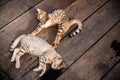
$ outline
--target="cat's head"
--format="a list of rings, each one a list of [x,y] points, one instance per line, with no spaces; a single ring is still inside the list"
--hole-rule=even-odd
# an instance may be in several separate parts
[[[36,9],[38,13],[37,15],[37,19],[41,22],[45,22],[47,19],[47,13],[45,11],[38,8]]]
[[[55,57],[51,66],[52,66],[52,69],[57,70],[61,69],[66,68],[66,66],[64,62],[62,57]]]

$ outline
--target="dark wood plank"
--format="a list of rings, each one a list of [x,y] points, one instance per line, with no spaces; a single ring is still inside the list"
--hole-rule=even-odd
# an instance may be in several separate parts
[[[0,79],[2,79],[6,77],[6,75],[0,68]]]
[[[24,14],[18,18],[14,21],[12,22],[8,25],[2,29],[1,28],[0,34],[1,32],[0,37],[0,43],[4,43],[0,45],[6,45],[7,48],[5,48],[2,46],[0,46],[1,52],[0,50],[0,55],[4,55],[1,57],[0,56],[0,60],[2,60],[2,62],[0,62],[0,67],[2,67],[11,77],[15,79],[15,80],[19,78],[27,71],[30,71],[26,69],[28,68],[28,66],[36,60],[36,58],[29,56],[21,58],[25,60],[23,61],[22,59],[21,62],[22,64],[20,69],[19,70],[15,69],[16,68],[12,66],[14,66],[14,62],[13,64],[9,62],[8,61],[6,65],[6,61],[5,59],[11,60],[10,59],[10,55],[8,50],[10,45],[12,41],[13,40],[19,35],[25,33],[30,33],[37,24],[37,20],[35,14],[36,14],[36,10],[34,10],[38,7],[42,9],[47,10],[49,12],[55,10],[53,9],[63,8],[67,7],[69,5],[73,2],[75,1],[73,0],[64,0],[64,1],[62,0],[58,2],[58,0],[54,0],[50,1],[48,0],[46,0],[42,2]],[[5,42],[5,43],[2,42],[6,41]],[[11,35],[8,35],[9,34]]]
[[[66,61],[70,61],[66,63],[69,65],[71,65],[71,63],[72,63],[81,55],[87,50],[98,40],[117,22],[119,21],[120,17],[119,15],[120,11],[118,7],[120,6],[119,1],[120,0],[113,0],[115,1],[111,1],[107,3],[105,3],[107,4],[100,9],[88,19],[84,22],[84,27],[82,32],[76,36],[77,37],[71,38],[65,37],[61,42],[58,47],[58,52],[62,53],[62,54],[65,58]],[[77,47],[73,47],[74,44]],[[74,55],[73,53],[74,50]]]
[[[77,61],[64,73],[60,76],[57,80],[93,80],[99,80],[112,66],[116,63],[118,59],[112,60],[111,61],[111,57],[115,56],[114,52],[113,51],[110,47],[111,43],[114,39],[120,40],[120,37],[117,35],[120,35],[120,23],[113,29],[108,33],[94,46],[79,59],[77,58],[81,57],[79,55],[85,52],[85,49],[88,48],[89,45],[95,41],[99,40],[100,36],[110,29],[114,24],[120,20],[120,15],[119,17],[120,11],[118,9],[120,5],[119,0],[116,0],[112,1],[112,0],[109,2],[97,12],[91,17],[88,20],[84,25],[87,28],[84,28],[84,30],[81,34],[78,40],[76,37],[69,42],[69,41],[67,38],[66,40],[64,39],[62,43],[63,43],[67,46],[67,44],[66,43],[69,43],[69,45],[70,46],[66,47],[64,45],[60,45],[63,47],[60,47],[63,53],[61,54],[63,55],[66,62],[67,62],[68,66],[72,64],[75,60],[75,57]],[[116,21],[114,23],[113,19],[113,17]],[[72,46],[75,45],[75,47]],[[82,36],[84,35],[85,37]],[[112,18],[111,16],[112,14]],[[65,43],[63,42],[67,42]],[[73,43],[70,43],[71,42]],[[67,51],[64,51],[65,50]]]
[[[87,18],[89,17],[87,16],[92,16],[89,14],[93,14],[93,11],[96,11],[99,7],[100,9],[100,6],[104,4],[107,0],[98,0],[100,1],[96,0],[78,0],[75,2],[67,8],[64,10],[69,14],[67,15],[71,17],[69,18],[77,18],[81,20],[82,21],[83,21]]]
[[[14,64],[9,63],[11,62],[7,62],[3,59],[9,59],[7,60],[11,59],[9,57],[9,53],[4,54],[6,53],[4,52],[8,52],[9,45],[11,44],[12,40],[13,40],[19,35],[24,33],[28,33],[32,31],[33,29],[33,25],[34,27],[37,23],[37,22],[36,18],[34,14],[36,13],[35,9],[34,9],[32,10],[31,10],[17,19],[13,22],[8,25],[0,31],[1,33],[0,38],[2,39],[0,39],[2,44],[1,45],[6,45],[6,48],[4,48],[1,46],[0,46],[1,54],[0,54],[2,57],[0,59],[2,60],[1,65],[1,67],[6,71],[7,69],[8,74],[12,75],[13,76],[11,77],[16,76],[11,74],[15,74],[17,75],[23,72],[24,71],[25,73],[25,69],[29,67],[28,66],[36,60],[35,58],[32,58],[29,56],[26,57],[26,56],[23,58],[21,58],[25,60],[21,60],[21,63],[24,65],[22,65],[20,70],[15,70],[14,66],[13,68]],[[90,5],[91,4],[87,4],[87,0],[85,4],[84,2],[84,5],[89,5],[89,6],[86,7],[88,8],[84,8],[88,10],[89,14],[90,15],[106,1],[107,0],[103,1],[100,1],[100,2],[96,0],[94,3],[96,3],[93,5],[97,5],[93,7],[95,8],[91,7],[93,6],[92,4],[90,9]],[[44,5],[48,3],[47,1],[43,2],[40,4],[42,5],[36,6],[39,7],[45,10],[48,9],[50,10],[48,11],[52,10],[51,11],[57,8],[60,8],[56,6],[57,7],[51,6],[51,4],[50,3],[54,3],[52,2],[49,3],[49,4],[47,8],[45,7],[44,9],[43,6]],[[49,34],[49,32],[50,31],[45,31],[47,32],[48,32],[48,33],[42,34],[44,37],[51,38],[51,37],[45,35]],[[88,15],[84,15],[85,18],[89,16]],[[8,28],[11,26],[12,26],[12,28]],[[78,2],[81,4],[83,3]],[[74,8],[76,9],[80,8],[78,7],[79,8]],[[83,0],[80,1],[83,2]],[[52,34],[51,36],[53,37]],[[58,6],[60,6],[59,4]],[[24,21],[21,21],[22,20]],[[18,29],[15,29],[16,28]],[[10,32],[12,33],[9,33]],[[8,64],[5,64],[6,63]],[[9,69],[10,68],[12,69]]]
[[[43,0],[25,0],[27,1],[23,0],[12,0],[10,1],[4,5],[0,7],[0,16],[1,14],[0,21],[0,28],[4,27],[6,25],[10,22],[14,20],[16,18],[21,15],[28,10]]]
[[[101,80],[120,80],[120,75],[119,77],[120,71],[120,61],[109,73]]]
[[[1,68],[0,71],[0,79],[3,80],[11,80],[11,78],[5,73],[7,72],[4,72]]]
[[[6,3],[12,0],[0,0],[0,7]]]
[[[117,35],[120,35],[120,23],[116,26],[110,31],[94,46],[88,51],[77,61],[60,77],[59,78],[58,80],[65,80],[63,79],[70,80],[74,80],[72,79],[79,80],[100,80],[103,75],[108,71],[110,71],[108,70],[112,68],[110,67],[114,67],[113,66],[120,58],[113,59],[110,57],[114,57],[115,55],[114,51],[110,48],[110,46],[113,40],[120,40],[120,36]],[[105,80],[117,80],[115,79],[109,79],[111,78],[107,79]],[[112,76],[110,77],[112,78]]]

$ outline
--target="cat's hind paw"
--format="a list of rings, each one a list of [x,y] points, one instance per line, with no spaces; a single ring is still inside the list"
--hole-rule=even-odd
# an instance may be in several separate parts
[[[45,71],[45,70],[38,68],[34,68],[33,71],[35,72],[39,72],[40,73],[39,76],[42,77],[44,75]]]
[[[34,68],[33,71],[38,72],[43,70],[40,68]]]
[[[15,66],[18,70],[20,68],[20,64],[16,64]]]

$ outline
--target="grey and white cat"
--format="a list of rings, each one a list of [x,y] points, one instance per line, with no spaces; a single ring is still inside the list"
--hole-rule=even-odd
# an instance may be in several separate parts
[[[46,65],[49,64],[51,64],[51,68],[57,70],[62,68],[66,68],[66,67],[65,63],[64,63],[62,58],[50,44],[44,40],[38,37],[30,35],[31,34],[25,34],[20,36],[12,43],[12,45],[10,47],[10,51],[13,51],[13,56],[12,54],[11,62],[16,61],[16,65],[15,66],[16,68],[20,68],[20,57],[27,53],[31,55],[39,57],[39,67],[32,70],[36,71],[34,72],[39,72],[39,71],[41,72],[40,75],[41,76],[45,73],[46,69]],[[17,48],[18,44],[20,44],[19,48],[18,46]]]

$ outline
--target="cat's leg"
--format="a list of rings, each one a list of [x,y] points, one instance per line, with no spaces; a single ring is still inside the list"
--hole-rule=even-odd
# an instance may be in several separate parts
[[[68,29],[64,28],[68,25],[63,24],[61,25],[59,25],[58,31],[54,41],[52,44],[53,47],[56,48],[60,41],[64,36]]]
[[[37,28],[30,34],[34,36],[35,36],[39,33],[44,29],[50,27],[52,25],[48,20],[45,24],[41,24],[39,23]]]
[[[13,54],[11,58],[11,62],[15,61],[16,56],[19,51],[19,48],[16,48],[13,53]]]
[[[49,19],[44,23],[46,24],[41,25],[41,28],[46,28],[51,27],[57,24],[58,23],[53,20],[53,19]]]
[[[16,62],[15,66],[16,68],[20,68],[20,57],[24,55],[26,53],[24,51],[20,50],[19,50],[18,54],[16,56]]]
[[[40,76],[44,76],[43,75],[46,71],[46,62],[43,60],[45,60],[44,57],[40,57],[42,58],[39,57],[39,66],[38,68],[34,68],[33,71],[38,72],[40,72],[39,76],[42,77]]]
[[[53,43],[52,44],[53,47],[56,48],[57,48],[57,47],[59,43],[62,38],[61,36],[57,34]]]
[[[70,28],[70,23],[69,22],[65,22],[61,24],[60,23],[56,37],[53,43],[52,42],[52,46],[56,48],[62,38],[67,34],[68,34],[68,32]]]
[[[35,36],[44,29],[39,26],[30,34],[34,36]]]

